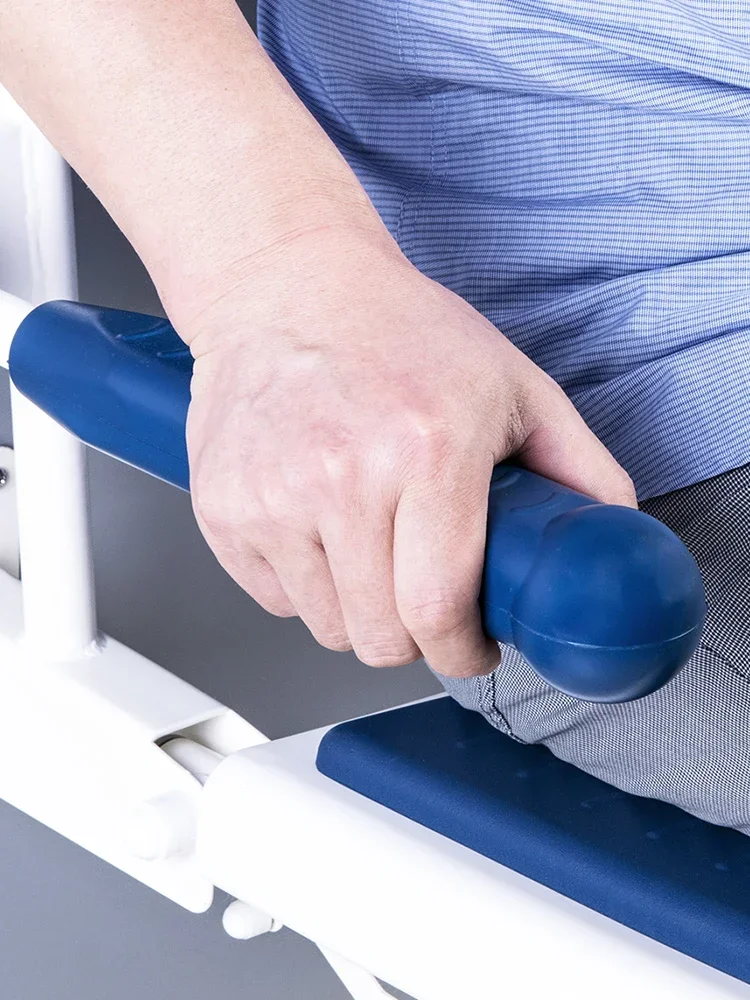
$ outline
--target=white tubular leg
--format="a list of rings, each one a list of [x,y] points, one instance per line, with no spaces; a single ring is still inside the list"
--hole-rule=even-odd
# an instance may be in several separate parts
[[[71,660],[97,649],[84,451],[84,446],[13,389],[12,406],[16,458],[25,637],[29,652],[49,662]],[[13,239],[14,252],[26,254],[29,264],[30,285],[25,294],[32,305],[55,298],[76,299],[77,287],[70,176],[67,165],[28,118],[18,108],[15,117],[22,176],[23,226]],[[3,313],[21,316],[15,299],[5,298]],[[4,94],[3,106],[7,115],[10,99]]]
[[[18,499],[18,522],[23,592],[24,640],[27,651],[35,658],[50,662],[68,661],[96,651],[96,625],[84,450],[79,442],[13,389],[12,404]]]
[[[96,629],[89,531],[84,448],[78,441],[12,388],[11,393],[13,419],[18,503],[18,526],[23,574],[23,593],[26,644],[33,655],[53,662],[74,659],[95,648]],[[8,350],[15,330],[31,308],[30,304],[7,293],[0,292],[0,363],[7,365]]]
[[[321,946],[317,946],[344,986],[355,1000],[393,1000],[392,994],[388,993],[381,985],[377,979],[368,972],[345,958]]]

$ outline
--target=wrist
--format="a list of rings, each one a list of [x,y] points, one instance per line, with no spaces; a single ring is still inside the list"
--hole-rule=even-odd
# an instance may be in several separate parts
[[[196,357],[238,338],[244,343],[253,337],[253,327],[265,330],[283,325],[284,317],[301,303],[339,299],[358,280],[376,280],[376,276],[395,267],[411,266],[369,203],[366,211],[359,206],[322,200],[310,196],[293,206],[279,205],[273,210],[265,209],[262,239],[257,230],[247,237],[243,228],[224,241],[220,254],[200,253],[188,260],[182,257],[166,283],[158,287],[166,311]]]

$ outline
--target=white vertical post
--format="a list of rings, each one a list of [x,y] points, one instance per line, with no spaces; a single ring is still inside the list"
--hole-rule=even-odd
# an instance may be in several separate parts
[[[96,628],[87,498],[85,458],[81,444],[16,391],[12,389],[12,407],[16,464],[19,539],[24,617],[24,641],[29,652],[48,662],[71,660],[96,650]]]
[[[12,388],[12,409],[16,463],[25,641],[31,654],[53,662],[69,660],[96,650],[96,625],[84,446]],[[54,298],[76,299],[77,286],[70,175],[66,164],[38,130],[19,110],[17,124],[22,164],[25,229],[15,240],[19,251],[29,253],[31,284],[27,296],[33,305]]]

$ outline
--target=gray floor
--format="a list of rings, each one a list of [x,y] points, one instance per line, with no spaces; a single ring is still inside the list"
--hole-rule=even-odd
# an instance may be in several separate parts
[[[296,620],[275,620],[263,612],[222,573],[196,530],[186,495],[97,454],[90,461],[99,609],[102,628],[239,711],[274,738],[432,693],[438,688],[423,664],[396,671],[376,671],[359,664],[352,655],[330,653],[317,647]],[[173,1000],[343,1000],[346,994],[311,945],[288,931],[247,943],[232,942],[221,932],[219,908],[199,917],[190,915],[7,806],[0,805],[0,1000],[133,1000],[140,997]],[[159,303],[138,260],[92,196],[79,184],[75,185],[82,300],[156,312]],[[7,436],[7,392],[3,383],[1,431]]]

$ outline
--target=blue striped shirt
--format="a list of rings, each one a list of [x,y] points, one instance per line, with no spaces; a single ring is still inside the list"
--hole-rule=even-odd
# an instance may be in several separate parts
[[[260,0],[260,36],[273,59],[348,159],[404,252],[422,271],[463,296],[563,387],[589,425],[633,476],[641,498],[658,495],[750,461],[750,0]]]

